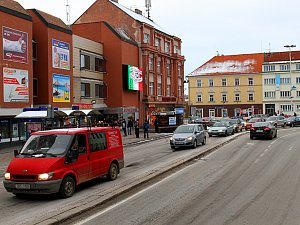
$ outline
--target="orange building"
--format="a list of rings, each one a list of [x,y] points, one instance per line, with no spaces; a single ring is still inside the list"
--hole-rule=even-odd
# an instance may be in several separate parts
[[[121,5],[117,1],[105,0],[97,0],[81,17],[77,19],[73,25],[73,30],[75,34],[104,43],[104,53],[107,63],[107,74],[104,78],[108,85],[108,97],[106,102],[109,108],[107,112],[111,114],[110,110],[124,114],[131,114],[136,106],[140,112],[138,117],[142,119],[150,117],[158,112],[165,111],[173,111],[177,108],[184,108],[184,102],[183,86],[184,78],[184,58],[181,54],[181,40],[170,34],[151,20],[143,16],[140,10],[132,11]],[[129,64],[142,69],[143,79],[143,90],[132,92],[120,87],[124,81],[120,69],[122,65],[127,65]],[[122,42],[119,41],[115,38],[109,39],[105,33],[108,27]],[[105,24],[100,22],[105,20]]]

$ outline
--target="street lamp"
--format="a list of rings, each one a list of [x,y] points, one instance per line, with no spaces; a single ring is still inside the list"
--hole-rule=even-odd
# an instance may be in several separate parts
[[[292,92],[295,88],[296,87],[292,86],[292,80],[291,67],[292,57],[291,52],[291,48],[293,48],[297,46],[295,45],[285,45],[284,47],[289,49],[289,70],[290,78],[291,90],[290,88],[291,95],[290,100],[291,98],[292,109],[294,108],[293,105],[292,101],[293,95],[292,97]]]

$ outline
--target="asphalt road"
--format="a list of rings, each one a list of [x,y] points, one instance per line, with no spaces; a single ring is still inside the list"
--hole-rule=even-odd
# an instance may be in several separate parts
[[[127,188],[131,186],[138,185],[143,179],[147,180],[147,178],[153,176],[166,168],[179,164],[186,159],[198,154],[206,149],[210,148],[211,145],[224,142],[233,137],[219,137],[210,138],[206,146],[200,146],[195,149],[186,149],[174,152],[170,149],[169,142],[169,138],[165,138],[160,140],[145,143],[145,144],[125,148],[125,167],[121,172],[117,180],[110,182],[100,178],[79,187],[73,197],[66,199],[60,199],[53,195],[47,196],[29,196],[22,198],[16,197],[10,193],[7,193],[2,184],[0,186],[0,210],[1,220],[0,224],[10,225],[23,224],[47,224],[55,222],[67,214],[75,211],[79,211],[94,204],[96,202],[101,202]],[[0,179],[2,181],[2,176]]]
[[[300,225],[300,146],[299,141],[300,129],[285,129],[278,132],[278,138],[271,140],[250,140],[249,135],[245,135],[221,148],[215,152],[200,160],[196,160],[188,166],[152,185],[114,204],[95,213],[86,218],[82,215],[75,225],[90,225],[94,224],[117,225],[155,225],[165,224],[180,225],[192,224],[199,225],[248,225]]]

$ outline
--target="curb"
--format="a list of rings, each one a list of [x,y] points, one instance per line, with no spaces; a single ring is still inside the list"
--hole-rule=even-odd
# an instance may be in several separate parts
[[[182,159],[175,162],[170,166],[165,166],[165,168],[157,168],[150,170],[147,174],[143,174],[141,178],[137,177],[137,179],[131,183],[125,184],[120,187],[113,187],[110,193],[107,193],[106,198],[102,199],[96,199],[82,204],[78,207],[74,207],[53,216],[49,215],[48,218],[44,218],[44,220],[36,221],[32,224],[38,224],[57,225],[75,217],[85,213],[114,199],[140,186],[141,185],[153,180],[156,178],[165,174],[177,167],[183,166],[188,163],[192,161],[203,157],[221,147],[235,140],[239,137],[249,133],[243,132],[221,143],[214,145],[209,148],[186,159]],[[114,191],[118,191],[117,193],[113,193]]]
[[[163,135],[159,135],[152,137],[148,139],[145,139],[131,142],[125,143],[123,143],[124,148],[125,147],[130,146],[135,146],[149,142],[156,140],[162,139],[165,138],[172,136],[172,134],[167,134]]]

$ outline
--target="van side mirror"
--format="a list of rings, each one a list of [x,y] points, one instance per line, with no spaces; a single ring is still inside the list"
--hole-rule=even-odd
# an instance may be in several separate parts
[[[19,150],[14,150],[14,155],[15,157],[19,155]]]
[[[71,148],[66,158],[66,163],[70,163],[74,162],[78,159],[79,153],[79,152],[78,148],[74,149],[76,148]]]

